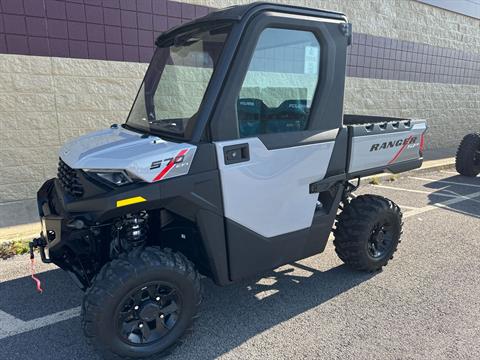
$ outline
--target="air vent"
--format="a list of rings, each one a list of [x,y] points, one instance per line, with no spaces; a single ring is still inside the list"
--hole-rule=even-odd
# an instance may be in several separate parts
[[[84,191],[77,174],[77,170],[71,168],[61,159],[59,159],[58,171],[57,176],[59,180],[64,191],[76,198],[80,198],[83,194]]]

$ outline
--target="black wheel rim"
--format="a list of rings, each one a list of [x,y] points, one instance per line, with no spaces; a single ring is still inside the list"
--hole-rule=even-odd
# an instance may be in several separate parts
[[[377,223],[372,230],[371,235],[367,243],[367,248],[369,256],[376,260],[384,258],[389,252],[392,246],[394,237],[393,232],[392,226],[387,223]]]
[[[179,318],[181,311],[181,297],[179,291],[172,285],[162,282],[153,282],[136,288],[129,293],[117,309],[115,316],[117,320],[117,328],[121,339],[128,344],[136,346],[148,345],[157,342],[169,334],[176,324]]]

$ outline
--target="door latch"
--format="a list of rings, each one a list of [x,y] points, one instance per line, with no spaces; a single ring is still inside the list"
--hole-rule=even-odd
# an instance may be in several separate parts
[[[244,143],[238,144],[223,147],[224,155],[224,159],[225,165],[233,164],[248,161],[250,160],[249,151],[249,147],[248,143]]]

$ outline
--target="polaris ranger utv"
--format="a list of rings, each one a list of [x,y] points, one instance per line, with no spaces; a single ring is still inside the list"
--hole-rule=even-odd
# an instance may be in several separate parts
[[[355,188],[354,179],[386,171],[397,173],[421,166],[425,122],[420,120],[367,116],[343,115],[343,103],[347,48],[351,39],[351,26],[342,13],[264,3],[257,3],[218,11],[165,32],[156,39],[156,50],[126,122],[70,141],[61,149],[57,178],[48,180],[38,192],[38,204],[43,231],[32,245],[39,246],[43,261],[52,262],[68,272],[85,292],[81,314],[83,330],[89,342],[105,355],[138,358],[160,353],[172,347],[191,325],[201,300],[200,273],[222,286],[322,252],[333,229],[336,251],[344,262],[357,270],[376,271],[385,266],[398,246],[402,229],[402,214],[395,202],[379,196],[366,195],[353,198],[349,195]]]

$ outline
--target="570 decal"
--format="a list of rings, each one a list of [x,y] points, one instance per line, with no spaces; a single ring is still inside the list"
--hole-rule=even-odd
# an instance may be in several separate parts
[[[160,160],[152,162],[151,166],[150,167],[151,170],[155,169],[160,168],[165,164],[166,164],[160,172],[160,173],[156,175],[153,181],[158,181],[165,177],[170,171],[175,166],[184,162],[185,156],[189,149],[183,149],[173,157]]]
[[[178,156],[178,155],[175,157],[167,158],[165,159],[152,162],[151,167],[150,165],[150,170],[151,170],[163,167],[162,166],[162,164],[166,164],[168,165],[172,160],[174,164],[178,164],[183,162],[185,157],[184,155]]]

